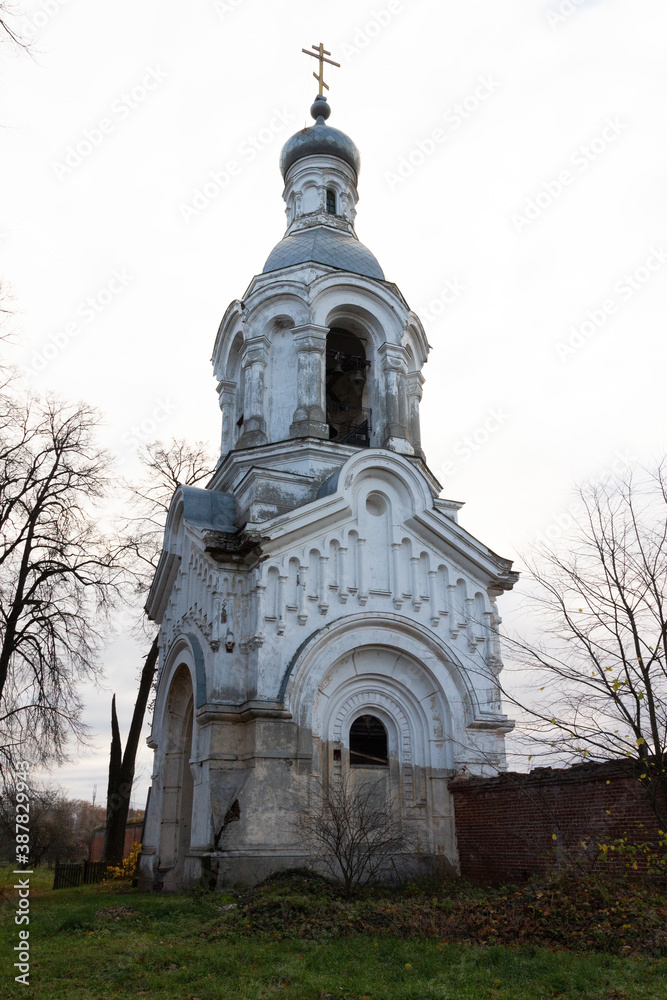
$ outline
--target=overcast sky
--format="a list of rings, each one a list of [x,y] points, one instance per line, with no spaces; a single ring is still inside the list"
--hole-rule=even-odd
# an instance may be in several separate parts
[[[664,388],[667,249],[665,109],[667,105],[667,11],[663,0],[384,0],[375,3],[253,0],[145,1],[17,0],[32,57],[3,48],[1,105],[4,217],[0,225],[0,273],[12,286],[21,342],[16,356],[32,386],[98,405],[104,415],[104,441],[118,456],[119,476],[136,472],[136,444],[171,435],[218,443],[220,419],[210,358],[217,326],[230,300],[239,298],[285,230],[278,155],[285,139],[305,125],[317,87],[304,48],[322,40],[342,66],[328,71],[331,124],[350,134],[362,153],[357,233],[423,320],[433,350],[427,366],[421,426],[427,459],[449,498],[465,501],[460,523],[500,554],[517,559],[538,537],[557,534],[568,509],[572,484],[634,461],[649,462],[665,449]],[[88,714],[98,750],[54,777],[74,796],[105,796],[110,691],[118,691],[124,732],[129,722],[141,647],[121,635],[105,656],[106,689],[90,696]],[[150,773],[150,755],[144,750],[137,803],[142,805]],[[514,594],[503,602],[512,620]]]

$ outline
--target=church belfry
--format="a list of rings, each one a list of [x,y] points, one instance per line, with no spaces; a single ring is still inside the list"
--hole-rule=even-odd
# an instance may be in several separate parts
[[[295,459],[295,446],[265,452],[272,469],[298,462],[300,472],[317,480],[341,466],[351,453],[336,446],[380,448],[422,458],[419,419],[422,371],[429,349],[421,322],[408,306],[396,286],[387,281],[375,256],[358,240],[354,227],[361,156],[349,136],[327,124],[331,112],[326,98],[318,95],[310,110],[315,123],[290,138],[281,151],[280,165],[284,181],[287,229],[243,297],[229,307],[218,332],[213,359],[223,417],[222,464],[212,485],[226,489],[237,452],[281,442],[310,440],[329,443],[327,447],[298,448],[301,457]]]
[[[330,54],[321,44],[306,53],[319,59],[318,94],[310,110],[314,123],[288,139],[280,155],[287,230],[245,292],[225,310],[212,358],[222,414],[221,455],[208,489],[178,487],[167,518],[163,548],[146,611],[160,626],[160,666],[151,740],[156,763],[141,861],[142,880],[169,889],[203,878],[210,884],[241,884],[279,867],[308,861],[294,820],[328,782],[371,777],[380,782],[388,805],[429,853],[444,853],[456,863],[453,808],[446,781],[463,765],[480,774],[505,768],[504,736],[512,727],[500,706],[496,598],[517,580],[511,566],[458,525],[459,502],[444,500],[422,452],[419,417],[423,378],[429,347],[421,322],[355,232],[361,155],[351,138],[332,126],[322,70]]]

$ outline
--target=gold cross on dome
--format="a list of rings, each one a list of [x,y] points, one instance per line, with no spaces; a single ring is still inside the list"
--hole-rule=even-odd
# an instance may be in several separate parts
[[[325,62],[333,66],[340,68],[340,64],[326,57],[332,54],[324,48],[323,43],[319,42],[319,46],[313,45],[311,47],[313,51],[303,48],[302,52],[319,60],[319,73],[313,72],[313,76],[318,80],[319,88],[318,94],[323,95],[324,89],[329,89],[328,84],[325,83],[323,75]]]

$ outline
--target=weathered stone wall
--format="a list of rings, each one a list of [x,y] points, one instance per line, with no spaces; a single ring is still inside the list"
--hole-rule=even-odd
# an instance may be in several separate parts
[[[556,863],[581,854],[581,843],[602,843],[626,836],[637,841],[657,840],[658,822],[649,802],[648,795],[637,778],[633,762],[620,761],[597,764],[584,764],[562,769],[538,768],[527,774],[509,772],[493,778],[459,777],[448,782],[454,798],[456,834],[461,875],[475,882],[510,882],[524,879],[535,872],[546,871]]]

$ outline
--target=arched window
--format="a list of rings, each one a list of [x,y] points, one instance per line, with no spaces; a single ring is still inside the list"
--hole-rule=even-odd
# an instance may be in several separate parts
[[[387,732],[384,725],[377,717],[370,715],[362,715],[353,722],[350,728],[349,738],[350,764],[354,766],[388,766],[388,747]]]
[[[332,189],[327,189],[326,194],[326,207],[327,213],[332,214],[337,214],[336,209],[336,192]]]

